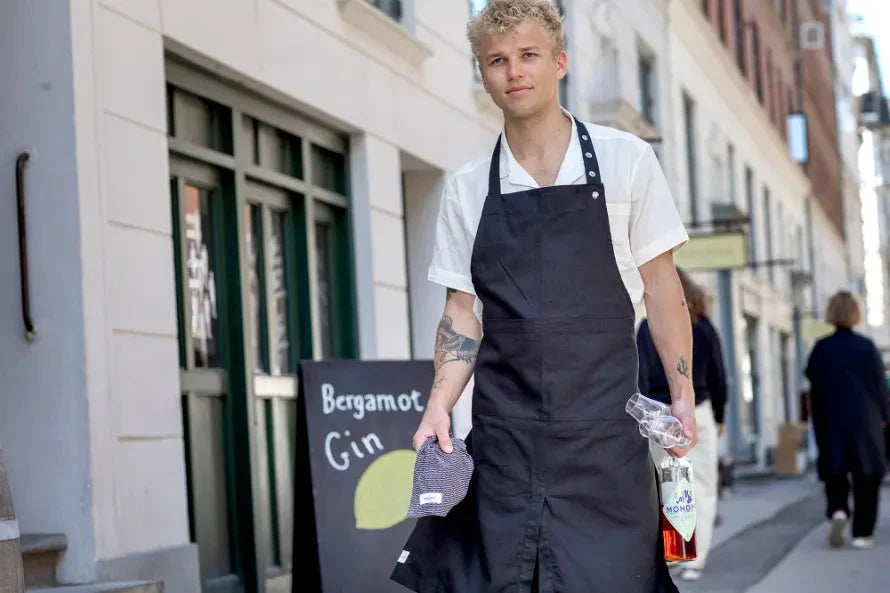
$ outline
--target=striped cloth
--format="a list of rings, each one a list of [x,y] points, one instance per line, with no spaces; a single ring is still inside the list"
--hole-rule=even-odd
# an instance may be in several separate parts
[[[437,437],[431,436],[420,446],[415,463],[412,493],[407,518],[414,518],[429,516],[444,516],[466,496],[474,468],[473,460],[467,451],[465,442],[458,438],[452,438],[453,448],[452,453],[445,453],[438,445]]]

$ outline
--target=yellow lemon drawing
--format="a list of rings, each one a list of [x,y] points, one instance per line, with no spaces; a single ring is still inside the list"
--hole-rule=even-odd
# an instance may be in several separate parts
[[[414,466],[417,453],[408,449],[399,449],[378,457],[365,471],[357,483],[354,500],[354,509],[357,529],[381,530],[394,526],[406,518],[412,490]]]

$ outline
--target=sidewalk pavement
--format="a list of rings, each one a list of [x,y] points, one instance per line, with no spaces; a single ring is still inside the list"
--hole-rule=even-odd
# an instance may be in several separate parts
[[[718,502],[718,512],[723,522],[715,528],[712,540],[712,550],[729,539],[737,535],[746,528],[769,518],[785,507],[808,496],[822,493],[822,484],[812,472],[798,477],[778,478],[770,476],[753,478],[736,481],[734,490],[727,493]]]
[[[715,528],[713,541],[703,578],[696,582],[676,581],[681,593],[743,593],[763,579],[808,532],[822,520],[821,484],[811,473],[799,477],[789,478],[762,477],[736,481],[734,491],[719,501],[718,512],[724,521]]]
[[[748,593],[770,593],[798,591],[809,593],[834,593],[840,591],[847,593],[882,593],[890,591],[890,485],[884,483],[878,522],[875,533],[875,547],[870,550],[856,550],[849,546],[850,533],[849,524],[846,533],[847,543],[842,549],[830,549],[827,543],[829,529],[827,521],[819,524],[801,541],[785,559],[756,586],[750,589]]]
[[[890,484],[882,488],[881,515],[876,533],[876,548],[869,551],[856,551],[851,549],[829,550],[827,546],[828,525],[824,517],[824,502],[822,485],[812,473],[796,478],[759,478],[737,482],[735,491],[719,502],[719,510],[724,522],[715,529],[714,540],[704,576],[699,582],[676,581],[681,593],[819,593],[823,592],[874,593],[890,591]]]

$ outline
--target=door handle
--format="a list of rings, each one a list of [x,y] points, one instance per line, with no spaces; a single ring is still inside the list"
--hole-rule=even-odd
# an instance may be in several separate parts
[[[28,152],[22,152],[16,160],[16,188],[19,253],[22,316],[25,329],[25,338],[29,341],[34,341],[36,337],[36,330],[31,316],[28,261],[27,252],[27,233],[26,228],[24,175],[30,156]]]

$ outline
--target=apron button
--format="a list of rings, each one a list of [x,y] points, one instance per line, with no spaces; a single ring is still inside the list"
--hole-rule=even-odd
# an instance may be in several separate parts
[[[588,152],[584,155],[588,158],[592,158],[593,156],[594,155],[590,152]]]
[[[588,140],[588,136],[586,135],[582,135],[582,139],[584,140]]]
[[[595,191],[592,193],[592,197],[595,199],[597,199],[600,195],[601,194],[597,191]]]
[[[588,173],[590,177],[596,177],[596,173],[593,171],[591,171]]]

